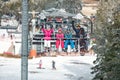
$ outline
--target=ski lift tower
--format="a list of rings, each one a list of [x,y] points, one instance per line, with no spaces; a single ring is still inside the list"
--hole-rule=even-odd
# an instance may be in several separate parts
[[[21,80],[28,80],[28,0],[22,0],[22,14],[23,12],[22,17],[22,50],[21,53],[22,51],[21,56]]]
[[[33,12],[28,12],[32,14],[32,21],[31,19],[32,25],[32,32],[31,33],[33,34],[30,34],[31,38],[31,40],[32,47],[30,51],[30,57],[34,57],[32,58],[36,57],[37,54],[36,49],[36,45],[33,45],[32,42],[33,44],[33,39],[35,32],[36,25],[36,21],[35,14],[38,14],[40,12],[31,11]]]
[[[32,32],[30,32],[30,35],[32,47],[30,51],[30,57],[34,57],[32,58],[36,57],[36,45],[34,45],[32,44],[33,40],[33,37],[35,33],[36,22],[35,15],[39,13],[40,12],[36,12],[33,10],[34,11],[29,11],[28,14],[32,14],[32,21],[31,19],[32,25]],[[21,14],[22,13],[23,16],[23,12],[19,12]],[[29,23],[28,22],[28,24],[29,24]]]

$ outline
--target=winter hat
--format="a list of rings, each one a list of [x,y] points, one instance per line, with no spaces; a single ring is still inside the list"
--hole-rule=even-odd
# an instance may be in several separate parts
[[[62,32],[62,28],[60,28],[59,27],[58,32]]]
[[[80,24],[77,24],[77,27],[81,27]]]

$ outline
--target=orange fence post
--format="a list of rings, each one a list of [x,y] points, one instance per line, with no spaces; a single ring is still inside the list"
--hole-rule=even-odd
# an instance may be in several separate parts
[[[28,56],[32,57],[36,57],[37,55],[37,53],[35,49],[31,49],[30,51],[30,55]]]

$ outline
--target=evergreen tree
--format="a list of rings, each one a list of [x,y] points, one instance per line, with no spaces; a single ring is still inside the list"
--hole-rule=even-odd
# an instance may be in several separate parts
[[[120,20],[120,4],[119,6],[120,1],[116,0],[107,1],[105,0],[101,0],[101,2],[100,6],[103,5],[103,6],[99,8],[97,15],[96,28],[95,33],[97,40],[97,46],[95,50],[95,51],[97,54],[97,59],[94,61],[95,65],[92,69],[93,69],[93,70],[92,74],[93,73],[95,74],[95,78],[94,76],[93,80],[120,80],[120,50]],[[110,8],[112,8],[111,12],[110,10],[109,12]],[[113,2],[115,3],[112,3]]]

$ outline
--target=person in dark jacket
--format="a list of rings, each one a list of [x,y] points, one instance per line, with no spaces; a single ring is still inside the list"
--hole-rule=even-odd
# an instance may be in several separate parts
[[[80,47],[81,45],[80,46],[81,42],[81,38],[83,40],[85,37],[85,33],[84,28],[81,27],[79,23],[75,28],[74,20],[73,22],[72,20],[72,27],[76,34],[75,36],[77,40],[76,40],[75,44],[76,52],[79,52],[77,51],[81,49],[79,48],[78,50],[78,45]]]
[[[52,59],[52,69],[55,70],[56,70],[55,63],[54,59],[53,61]]]

